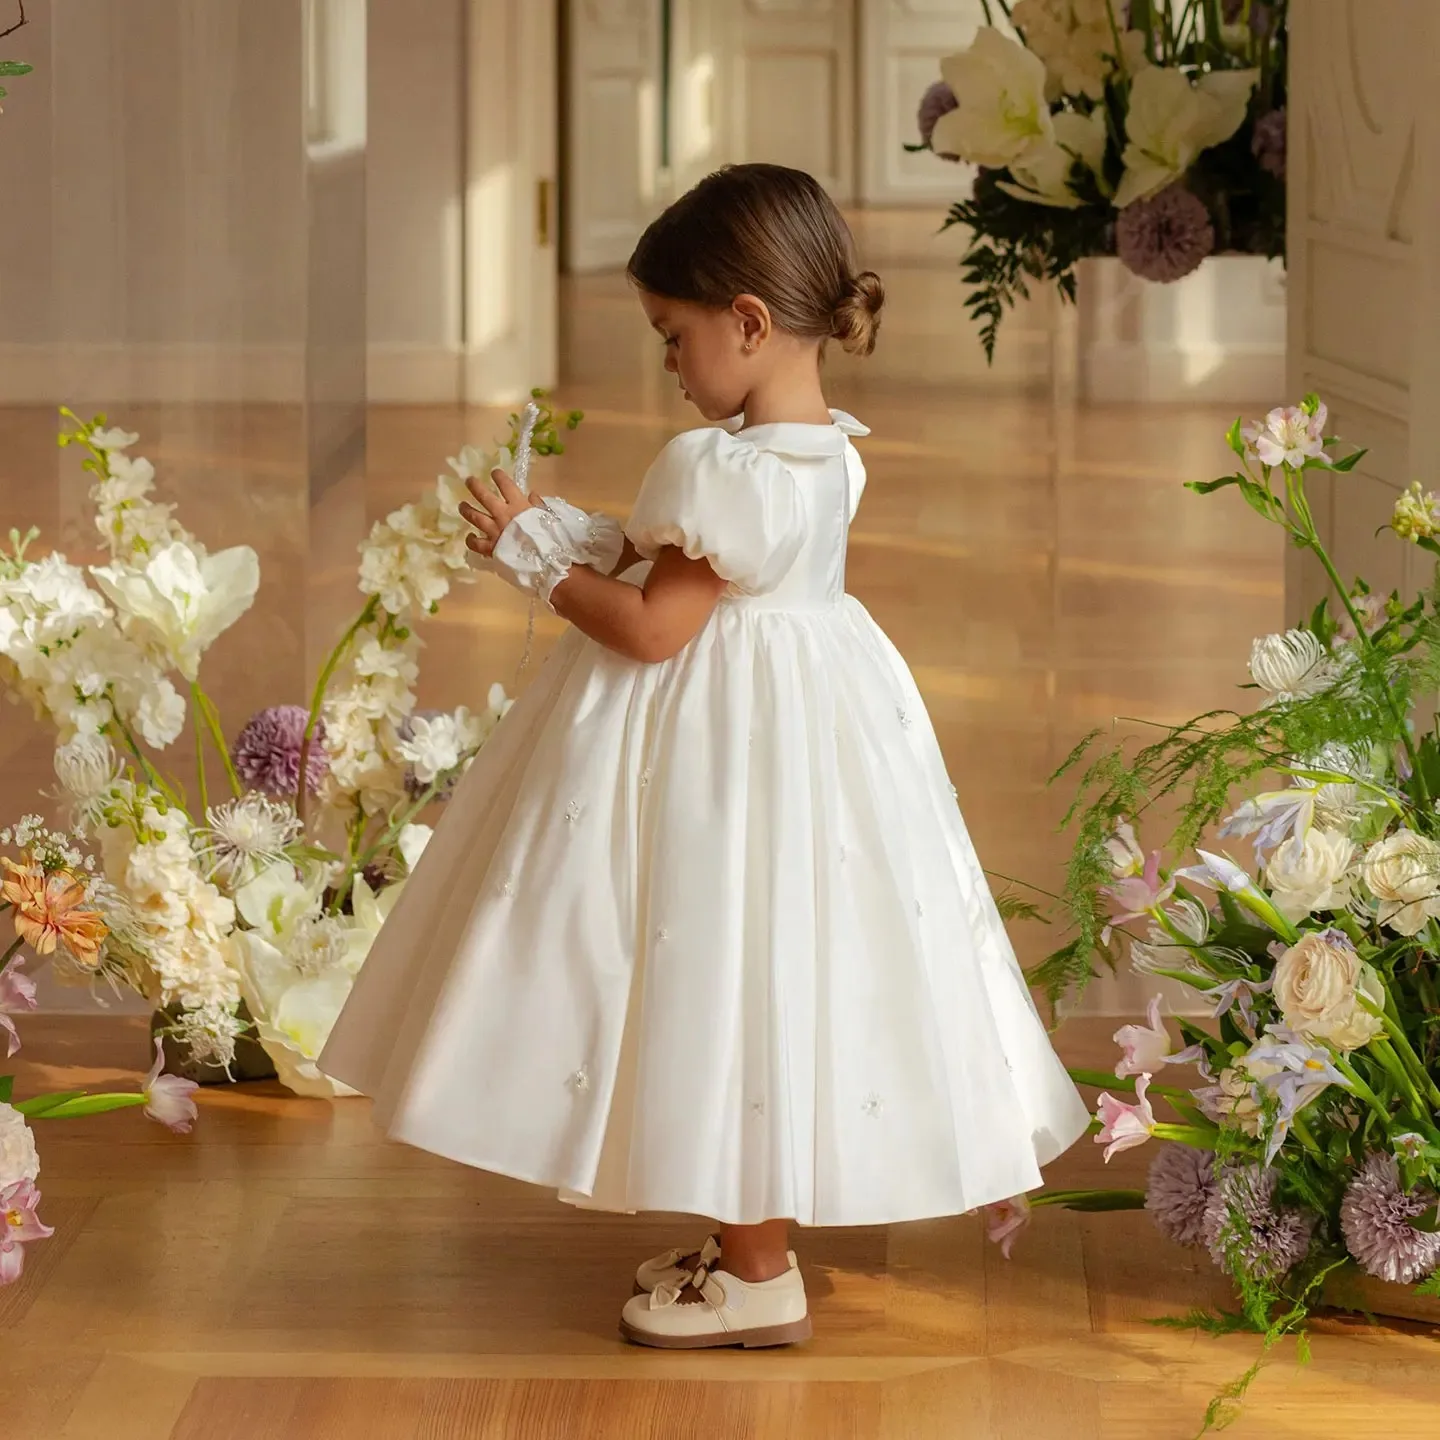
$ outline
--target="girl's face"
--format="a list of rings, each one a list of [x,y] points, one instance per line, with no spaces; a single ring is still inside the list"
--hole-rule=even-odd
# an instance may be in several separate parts
[[[686,398],[710,421],[724,420],[741,413],[763,367],[764,341],[770,334],[770,318],[763,303],[750,296],[740,296],[728,310],[660,296],[641,288],[638,295],[648,319],[663,341],[666,371],[675,375]]]

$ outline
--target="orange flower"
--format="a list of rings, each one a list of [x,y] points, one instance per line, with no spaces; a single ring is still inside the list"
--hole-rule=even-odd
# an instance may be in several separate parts
[[[61,942],[78,962],[91,968],[98,964],[100,945],[108,933],[108,927],[96,912],[82,908],[86,897],[84,885],[69,871],[56,871],[47,877],[43,869],[34,865],[23,867],[1,856],[0,863],[11,873],[0,887],[0,894],[14,905],[16,933],[39,955],[50,955]]]

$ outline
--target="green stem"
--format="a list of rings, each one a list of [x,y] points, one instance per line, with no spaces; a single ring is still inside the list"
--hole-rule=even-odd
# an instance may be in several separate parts
[[[299,760],[299,770],[295,803],[296,814],[303,824],[306,816],[308,761],[312,743],[329,683],[356,635],[373,620],[379,605],[378,597],[372,597],[329,655],[317,680],[303,737]]]
[[[1430,1119],[1432,1112],[1422,1099],[1412,1078],[1392,1046],[1385,1040],[1377,1038],[1370,1042],[1370,1050],[1409,1103],[1412,1113],[1424,1123]]]
[[[359,856],[353,857],[338,889],[333,904],[336,911],[342,906],[352,887],[354,880],[380,852],[395,842],[401,830],[430,804],[442,786],[446,777],[441,777],[429,787],[397,819],[392,821],[374,842]]]
[[[23,938],[17,937],[0,958],[0,975],[4,971],[23,945]]]
[[[192,714],[196,753],[196,761],[199,791],[199,807],[202,815],[208,812],[208,789],[204,750],[203,709],[200,699],[198,683],[192,681]]]
[[[1298,1136],[1305,1147],[1312,1155],[1319,1159],[1323,1159],[1322,1151],[1301,1116],[1297,1114],[1291,1120],[1291,1131]]]
[[[223,763],[233,796],[238,799],[244,794],[244,788],[236,771],[220,724],[218,710],[214,703],[197,680],[192,687],[198,707],[205,722],[211,739]]]
[[[1285,470],[1287,494],[1292,506],[1303,525],[1303,536],[1306,546],[1316,555],[1356,632],[1356,645],[1373,653],[1374,646],[1367,629],[1318,534],[1304,491],[1303,473],[1287,466]],[[1418,752],[1405,719],[1388,685],[1383,691],[1385,702],[1393,718],[1410,763],[1419,808],[1428,810],[1430,798]]]
[[[1074,1083],[1104,1090],[1117,1090],[1134,1093],[1136,1089],[1136,1077],[1117,1077],[1109,1072],[1070,1067],[1067,1072]],[[1179,1099],[1183,1101],[1190,1099],[1189,1092],[1171,1087],[1150,1085],[1147,1091],[1147,1096],[1156,1096],[1170,1100]]]
[[[156,769],[140,747],[136,738],[124,720],[112,710],[113,720],[139,764],[149,783],[172,803],[184,809],[183,799]]]
[[[1213,1149],[1219,1135],[1219,1128],[1213,1126],[1181,1125],[1159,1122],[1152,1126],[1151,1134],[1156,1138],[1169,1140],[1201,1149]]]
[[[1388,1123],[1391,1117],[1387,1108],[1379,1099],[1347,1058],[1336,1055],[1333,1060],[1337,1070],[1346,1078],[1355,1094],[1372,1108],[1380,1118]]]
[[[1421,1113],[1426,1116],[1432,1111],[1440,1111],[1440,1090],[1422,1060],[1415,1051],[1397,1018],[1391,1011],[1393,1000],[1387,989],[1387,999],[1390,1003],[1385,1009],[1376,1006],[1362,995],[1358,997],[1363,1008],[1380,1019],[1399,1059],[1413,1081],[1424,1087],[1430,1102],[1429,1108],[1422,1107]]]

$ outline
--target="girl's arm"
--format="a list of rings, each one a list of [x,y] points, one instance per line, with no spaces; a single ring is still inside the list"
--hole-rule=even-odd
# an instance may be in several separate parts
[[[658,663],[673,657],[691,641],[709,618],[728,585],[704,559],[692,560],[676,547],[665,547],[657,557],[643,590],[577,564],[554,590],[550,600],[555,611],[595,641],[629,658],[646,663]],[[511,519],[532,504],[503,471],[494,470],[491,477],[499,493],[495,494],[474,478],[466,483],[478,505],[461,504],[461,513],[477,532],[467,537],[467,547],[477,554],[488,557]],[[628,541],[615,570],[619,574],[641,558]]]

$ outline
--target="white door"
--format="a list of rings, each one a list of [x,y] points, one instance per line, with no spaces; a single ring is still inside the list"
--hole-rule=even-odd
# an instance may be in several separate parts
[[[1415,479],[1440,490],[1440,450],[1430,441],[1429,422],[1440,402],[1440,333],[1434,322],[1440,295],[1440,119],[1431,100],[1440,81],[1440,18],[1433,7],[1402,0],[1365,0],[1363,23],[1356,2],[1291,7],[1289,100],[1288,213],[1289,370],[1293,398],[1315,389],[1331,408],[1331,431],[1370,451],[1353,475],[1308,478],[1316,517],[1342,577],[1364,576],[1377,591],[1412,593],[1429,580],[1432,563],[1421,551],[1379,531],[1388,521],[1398,492]],[[1329,589],[1318,566],[1293,549],[1287,562],[1287,607],[1297,620]]]
[[[724,146],[727,160],[750,162],[763,161],[796,167],[815,175],[839,203],[849,203],[856,195],[856,119],[855,50],[856,0],[720,0],[726,24]]]
[[[575,273],[624,266],[639,235],[657,209],[660,180],[662,0],[565,0],[564,91],[566,149],[563,222],[566,269]]]
[[[557,262],[556,145],[557,44],[554,6],[533,0],[466,0],[466,130],[464,191],[464,350],[463,399],[469,403],[511,403],[536,386],[551,386],[557,378]]]
[[[967,47],[985,18],[981,0],[862,0],[859,48],[859,201],[865,205],[930,204],[952,201],[968,194],[972,168],[940,163],[930,152],[906,153],[904,146],[917,140],[916,110],[927,87],[939,78],[938,59]]]
[[[725,151],[724,77],[728,71],[726,50],[730,32],[723,13],[734,6],[734,0],[666,0],[662,13],[668,16],[668,63],[665,101],[669,124],[662,145],[661,161],[664,171],[664,199],[673,199],[731,158]]]

